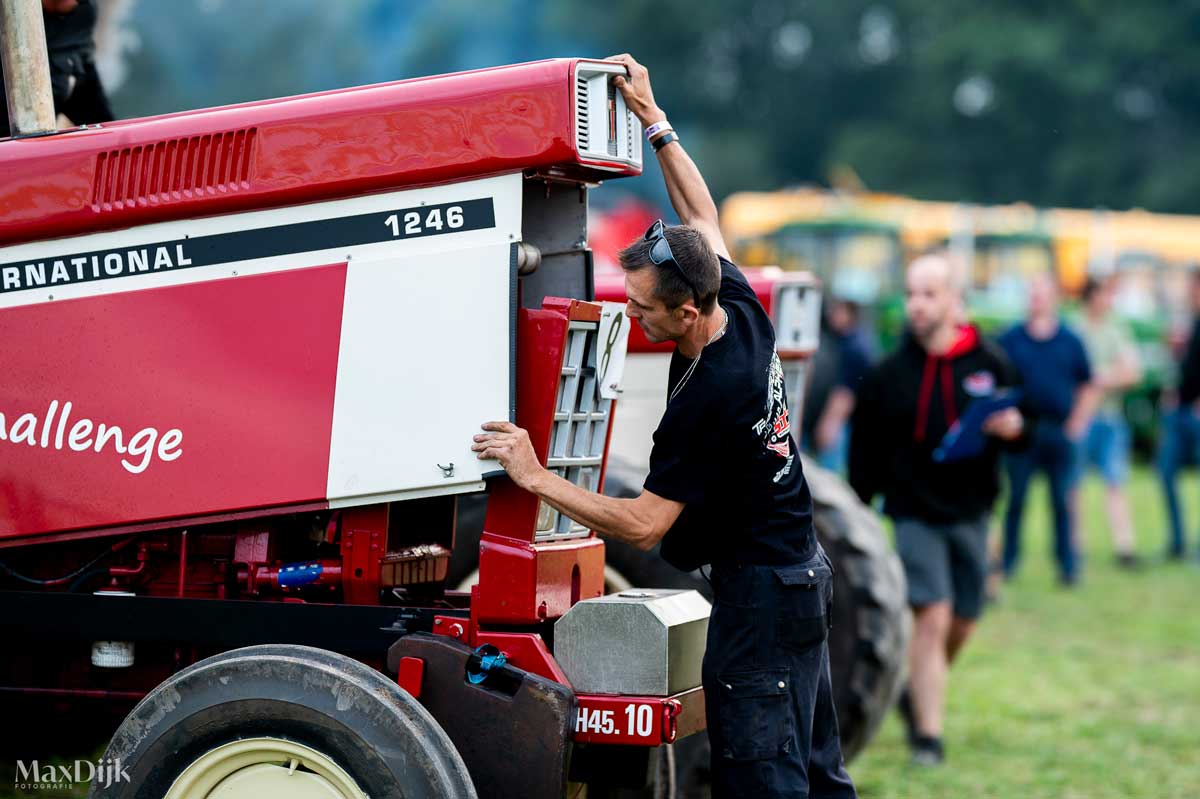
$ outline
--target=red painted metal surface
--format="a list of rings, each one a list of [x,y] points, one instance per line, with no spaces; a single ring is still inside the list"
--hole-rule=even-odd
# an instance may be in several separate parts
[[[445,636],[470,644],[474,639],[474,629],[470,621],[459,616],[435,615],[433,622],[432,633]]]
[[[516,364],[517,400],[516,423],[528,431],[538,461],[544,464],[548,455],[554,410],[568,323],[566,315],[555,311],[522,309],[518,315]],[[538,508],[538,497],[521,489],[508,479],[497,479],[492,487],[484,526],[485,537],[504,537],[532,543]]]
[[[504,653],[509,664],[527,671],[547,678],[569,687],[570,683],[550,652],[541,636],[535,633],[496,632],[480,630],[473,645],[492,644]]]
[[[558,59],[116,122],[41,138],[0,141],[0,244],[77,234],[167,220],[325,200],[402,187],[433,184],[517,171],[547,173],[592,180],[641,171],[630,167],[602,170],[589,167],[576,148],[572,75],[577,59]]]
[[[603,594],[604,544],[593,535],[569,541],[533,543],[540,499],[505,478],[494,481],[481,541],[478,590],[471,612],[480,625],[535,624],[562,616],[578,599],[597,597]],[[549,448],[569,321],[599,322],[601,307],[597,304],[562,298],[547,298],[542,310],[523,310],[519,316],[517,366],[518,383],[517,424],[527,430],[538,460],[545,464]]]
[[[342,512],[341,531],[342,575],[343,601],[348,604],[380,604],[380,562],[386,553],[388,537],[388,504],[378,504],[347,509]]]
[[[618,269],[597,270],[595,277],[595,295],[597,302],[615,302],[624,303],[628,301],[624,284],[624,273]],[[769,316],[772,312],[773,290],[779,270],[772,267],[742,268],[741,269]],[[631,326],[628,344],[628,352],[674,352],[674,344],[670,342],[650,343],[635,320]]]
[[[0,550],[24,546],[31,543],[44,544],[128,534],[175,530],[184,525],[196,526],[227,523],[288,514],[300,514],[328,510],[328,503],[324,500],[317,502],[255,508],[234,512],[172,518],[163,520],[49,534],[14,535],[8,538],[0,537]]]
[[[560,617],[578,600],[598,597],[603,594],[604,541],[593,537],[551,544],[519,543],[485,536],[481,543],[480,562],[480,590],[474,610],[480,624],[535,624]],[[578,580],[578,589],[574,588],[574,580]]]
[[[9,308],[0,315],[0,338],[11,343],[5,354],[5,378],[0,383],[0,410],[7,423],[7,440],[0,443],[0,539],[43,532],[139,523],[189,514],[233,512],[250,507],[321,501],[325,497],[346,265],[335,265]],[[121,447],[139,449],[137,455],[119,452],[116,438],[101,438],[100,426],[121,428]],[[14,441],[14,429],[30,426],[34,435]],[[169,431],[179,431],[168,447]]]
[[[397,682],[402,688],[415,698],[420,698],[422,690],[425,663],[421,658],[413,657],[402,657],[399,662]]]
[[[703,691],[698,687],[670,697],[651,697],[589,694],[577,694],[578,713],[573,737],[576,742],[648,746],[656,746],[672,743],[678,738],[705,728]]]

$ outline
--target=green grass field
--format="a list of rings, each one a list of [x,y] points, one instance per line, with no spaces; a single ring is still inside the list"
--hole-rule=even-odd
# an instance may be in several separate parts
[[[1082,505],[1086,554],[1082,584],[1069,592],[1057,586],[1051,556],[1050,510],[1044,484],[1036,486],[1026,511],[1024,558],[1021,571],[985,615],[978,632],[951,671],[945,737],[948,762],[934,771],[910,767],[901,724],[894,713],[850,771],[864,799],[1130,799],[1190,799],[1200,796],[1200,566],[1197,561],[1163,563],[1166,517],[1158,482],[1146,468],[1135,469],[1130,491],[1140,554],[1148,561],[1140,572],[1119,571],[1114,567],[1100,480],[1092,476],[1085,485]],[[1182,487],[1196,519],[1200,493],[1193,478]],[[1188,532],[1195,547],[1196,523]]]

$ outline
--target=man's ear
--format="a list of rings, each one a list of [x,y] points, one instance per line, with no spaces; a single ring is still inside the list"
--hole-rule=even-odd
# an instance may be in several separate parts
[[[674,313],[681,322],[685,322],[689,324],[694,324],[700,318],[700,313],[696,306],[691,302],[685,302],[684,304],[675,309]]]

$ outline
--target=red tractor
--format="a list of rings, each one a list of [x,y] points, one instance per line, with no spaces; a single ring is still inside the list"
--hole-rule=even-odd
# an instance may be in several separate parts
[[[92,795],[119,797],[259,797],[275,790],[298,796],[558,797],[584,784],[592,797],[671,785],[669,745],[705,727],[699,671],[708,605],[690,586],[605,593],[605,542],[474,459],[470,440],[482,421],[508,417],[527,429],[544,464],[587,489],[603,489],[619,383],[600,379],[600,360],[622,356],[626,328],[596,300],[586,223],[588,192],[603,180],[641,174],[641,129],[610,80],[623,66],[599,61],[561,59],[91,126],[0,142],[0,328],[9,343],[0,393],[0,625],[9,645],[0,664],[0,698],[7,717],[62,724],[56,709],[93,718],[128,710],[99,763],[89,763]],[[13,784],[22,791],[71,776],[51,765],[22,759]],[[477,584],[468,592],[447,589],[477,565]]]
[[[596,378],[602,308],[594,303],[586,231],[587,191],[601,180],[641,173],[641,130],[611,85],[619,64],[563,59],[114,123],[0,142],[0,326],[10,341],[0,396],[0,621],[10,645],[0,667],[0,693],[9,710],[57,701],[137,703],[113,737],[92,790],[103,796],[259,796],[272,789],[336,796],[562,796],[569,782],[603,785],[645,769],[649,751],[704,727],[698,668],[708,605],[695,593],[644,591],[587,606],[577,624],[567,611],[603,593],[604,543],[477,461],[468,447],[482,420],[509,417],[528,429],[546,465],[590,490],[602,487],[614,402],[602,396]],[[489,490],[478,556],[479,583],[469,594],[445,590],[459,496]],[[37,783],[43,774],[23,763],[18,782]],[[645,637],[635,652],[622,644],[634,629]]]

